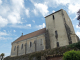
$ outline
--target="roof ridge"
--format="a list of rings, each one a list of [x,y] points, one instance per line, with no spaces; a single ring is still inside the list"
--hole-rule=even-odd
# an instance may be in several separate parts
[[[36,31],[26,34],[27,35],[31,34],[35,32],[39,31],[46,28],[42,28],[42,29]],[[25,36],[24,34],[23,36]]]
[[[30,38],[41,34],[45,33],[46,29],[47,28],[43,28],[41,29],[28,34],[21,36],[14,41],[13,44],[15,42],[22,41],[22,40]]]

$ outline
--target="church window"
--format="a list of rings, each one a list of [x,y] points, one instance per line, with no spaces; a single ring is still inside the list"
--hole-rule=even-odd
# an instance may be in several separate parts
[[[25,46],[27,46],[27,43],[25,43]]]
[[[59,42],[57,42],[57,47],[59,47]]]
[[[14,52],[16,49],[16,45],[14,48]]]
[[[30,48],[32,46],[32,42],[30,42]]]
[[[55,34],[56,40],[58,38],[58,34],[56,29]]]
[[[40,39],[40,45],[42,45],[42,39]]]
[[[55,19],[53,14],[53,21]]]
[[[34,44],[36,44],[36,41],[34,41]]]
[[[72,41],[70,39],[69,44],[72,44]]]
[[[21,49],[23,49],[23,45],[22,43]]]

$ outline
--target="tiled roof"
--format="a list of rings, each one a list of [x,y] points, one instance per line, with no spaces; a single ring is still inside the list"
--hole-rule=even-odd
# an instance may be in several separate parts
[[[46,28],[41,29],[39,30],[26,35],[24,35],[15,40],[13,43],[15,42],[22,41],[22,40],[30,38],[38,35],[42,34],[46,32]]]

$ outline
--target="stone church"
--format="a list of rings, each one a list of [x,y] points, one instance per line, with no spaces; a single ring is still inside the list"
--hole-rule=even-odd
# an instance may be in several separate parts
[[[21,36],[13,42],[12,42],[11,57],[23,55],[34,52],[43,50],[48,49],[52,49],[58,47],[64,46],[74,43],[78,42],[79,40],[78,36],[76,35],[71,21],[68,15],[65,10],[61,9],[62,10],[59,10],[45,17],[46,24],[46,28],[41,29],[37,31],[33,32],[29,34],[23,35],[22,33],[22,36]]]

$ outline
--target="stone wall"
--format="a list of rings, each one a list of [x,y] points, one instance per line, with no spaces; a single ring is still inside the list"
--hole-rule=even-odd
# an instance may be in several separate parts
[[[38,51],[45,50],[45,33],[40,35],[39,35],[31,38],[20,41],[16,43],[14,43],[12,44],[11,57],[23,55],[34,52]],[[23,49],[21,49],[22,45],[23,43]],[[16,49],[14,51],[14,48],[16,45]],[[31,41],[31,45],[30,47],[30,43]],[[17,48],[18,45],[20,47]]]

